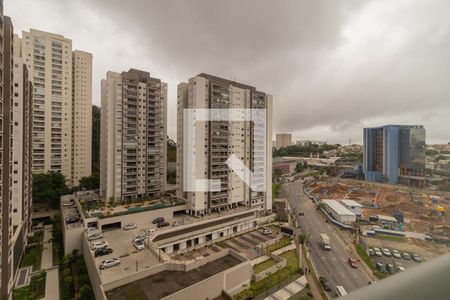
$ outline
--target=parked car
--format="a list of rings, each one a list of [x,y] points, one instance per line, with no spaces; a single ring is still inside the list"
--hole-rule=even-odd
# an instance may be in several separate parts
[[[401,258],[401,255],[399,251],[395,249],[393,249],[392,252],[392,256],[399,259]]]
[[[374,256],[375,255],[375,251],[371,248],[369,248],[369,256]]]
[[[141,235],[143,234],[136,236],[132,241],[133,243],[137,241],[140,242],[140,241],[144,241],[147,237],[146,235]]]
[[[126,224],[123,228],[123,230],[130,230],[138,228],[136,227],[138,226],[134,223],[128,223],[130,224]]]
[[[75,207],[75,203],[71,202],[67,203],[63,203],[62,207],[63,206],[64,207]]]
[[[371,285],[378,283],[375,281],[369,281],[368,284]]]
[[[387,272],[384,264],[379,262],[377,262],[376,265],[376,267],[380,272],[385,273]]]
[[[395,269],[392,263],[388,263],[386,266],[387,270],[390,274],[394,274],[395,273]]]
[[[80,220],[79,217],[75,216],[69,216],[65,218],[65,223],[67,224],[71,224],[76,223]]]
[[[356,260],[351,257],[349,257],[348,260],[349,265],[353,268],[358,268],[358,264]]]
[[[159,223],[158,223],[157,227],[159,228],[163,228],[164,227],[170,226],[170,224],[168,222],[164,221]]]
[[[137,250],[141,250],[145,249],[145,246],[143,240],[137,240],[136,242],[136,239],[133,243],[134,245]]]
[[[397,272],[401,272],[406,270],[406,268],[399,263],[398,264],[397,262],[396,267]]]
[[[402,256],[405,260],[410,260],[411,258],[410,254],[406,252],[404,252],[403,251]]]
[[[382,251],[385,256],[390,257],[392,256],[390,250],[387,248],[382,248]]]
[[[87,239],[89,240],[87,241],[92,241],[101,239],[103,238],[103,234],[101,233],[96,233],[89,235]]]
[[[97,241],[99,242],[95,242],[91,244],[91,250],[95,250],[105,247],[110,245],[105,241]]]
[[[262,232],[264,235],[268,235],[272,234],[272,230],[269,228],[263,228]]]
[[[381,250],[378,248],[373,248],[373,249],[375,253],[375,255],[380,257],[383,256]]]
[[[327,278],[323,276],[321,276],[320,275],[319,280],[323,287],[325,291],[332,291],[331,285],[330,284]]]
[[[120,265],[120,260],[117,258],[113,258],[111,259],[103,260],[100,265],[100,269],[104,269]]]
[[[159,217],[155,219],[151,222],[154,224],[158,224],[165,221],[166,220],[162,217]]]
[[[416,262],[422,262],[422,259],[418,254],[414,253],[412,255],[412,259]]]
[[[114,251],[113,250],[111,247],[107,246],[106,247],[100,248],[96,250],[95,249],[94,255],[95,257],[102,256],[109,254],[110,254]]]
[[[184,225],[184,220],[180,220],[178,221],[174,221],[172,225],[173,226],[179,226]]]

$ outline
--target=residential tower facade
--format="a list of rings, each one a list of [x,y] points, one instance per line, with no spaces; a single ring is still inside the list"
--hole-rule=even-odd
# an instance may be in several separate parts
[[[92,54],[80,51],[72,51],[72,41],[61,35],[32,29],[28,32],[22,32],[22,38],[18,41],[21,51],[20,56],[28,69],[33,88],[33,158],[32,165],[34,173],[44,173],[50,171],[60,172],[64,175],[69,186],[77,186],[81,178],[91,174],[91,133],[92,74]]]
[[[270,210],[272,206],[271,186],[272,182],[272,96],[256,90],[254,87],[202,73],[189,79],[187,83],[178,84],[177,133],[177,197],[186,201],[186,211],[193,215],[202,215],[210,212],[239,207],[257,207],[263,210]],[[265,132],[258,132],[252,121],[196,121],[192,128],[186,128],[185,109],[220,109],[265,110]],[[261,178],[261,184],[265,185],[265,191],[254,191],[234,172],[227,165],[227,161],[233,153],[246,167],[253,171],[260,166],[264,166],[265,178]],[[220,184],[215,191],[186,191],[185,173],[197,180],[220,180]],[[195,141],[186,134],[191,129],[195,131]],[[189,152],[188,158],[185,149],[192,149],[194,160]],[[265,139],[260,139],[265,135]]]
[[[125,202],[138,198],[143,199],[162,195],[165,191],[166,182],[167,128],[167,84],[156,78],[151,77],[149,72],[133,69],[120,73],[108,72],[106,78],[101,83],[101,118],[100,171],[101,175],[100,186],[100,191],[102,199]]]
[[[13,228],[12,223],[12,169],[13,155],[12,151],[13,141],[13,122],[12,118],[13,114],[13,29],[12,20],[8,17],[3,15],[3,1],[0,0],[0,70],[1,77],[0,80],[0,206],[0,283],[0,299],[9,299],[13,281],[12,262],[13,258],[12,243]]]
[[[276,149],[278,149],[292,145],[292,134],[288,133],[279,133],[277,134],[276,135],[276,141],[275,145]]]

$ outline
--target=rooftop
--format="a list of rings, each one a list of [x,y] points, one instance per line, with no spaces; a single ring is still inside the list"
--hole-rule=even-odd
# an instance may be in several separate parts
[[[187,272],[177,271],[164,271],[109,291],[107,293],[107,298],[111,300],[144,299],[149,300],[153,300],[161,299],[210,277],[222,272],[241,263],[241,261],[232,255],[227,255],[225,257],[215,260],[193,270]]]
[[[397,222],[397,219],[391,216],[381,215],[377,215],[378,219],[382,221]]]
[[[339,215],[350,215],[354,216],[355,214],[346,208],[346,207],[339,203],[335,200],[322,200],[323,204],[324,203]]]
[[[345,199],[340,201],[342,202],[342,203],[348,206],[361,207],[362,207],[364,206],[355,201],[350,199]]]

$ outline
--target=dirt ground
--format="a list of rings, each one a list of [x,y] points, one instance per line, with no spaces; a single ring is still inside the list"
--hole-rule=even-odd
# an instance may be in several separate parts
[[[390,188],[385,185],[378,185],[370,183],[360,182],[350,183],[342,182],[333,179],[321,182],[309,187],[311,192],[322,199],[333,199],[337,200],[348,199],[354,200],[365,206],[362,210],[362,218],[367,220],[370,215],[378,214],[392,216],[394,212],[399,211],[404,214],[405,226],[404,230],[422,233],[443,235],[450,237],[450,197],[446,197],[427,193],[421,193],[406,187],[399,187],[393,186]]]

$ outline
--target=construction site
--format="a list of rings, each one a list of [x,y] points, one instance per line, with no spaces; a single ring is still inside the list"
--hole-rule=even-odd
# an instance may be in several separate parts
[[[421,190],[402,186],[384,184],[372,183],[361,181],[345,179],[330,178],[317,182],[311,183],[308,188],[312,194],[320,199],[333,199],[338,200],[349,199],[354,200],[363,206],[361,212],[361,223],[370,220],[372,216],[381,215],[393,217],[397,220],[399,225],[396,230],[415,232],[430,235],[435,241],[446,243],[450,240],[450,193]]]

